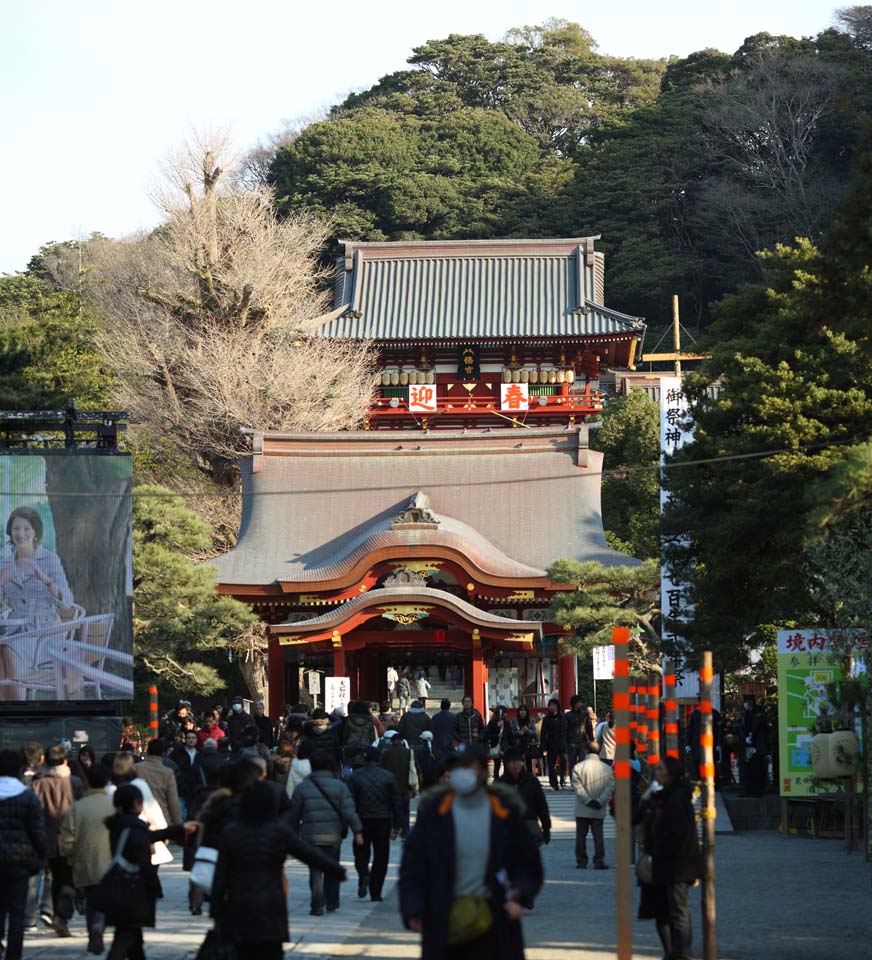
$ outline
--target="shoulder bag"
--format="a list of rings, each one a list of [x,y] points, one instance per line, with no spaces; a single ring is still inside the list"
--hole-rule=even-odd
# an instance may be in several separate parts
[[[96,886],[88,893],[89,907],[107,915],[110,923],[121,923],[125,925],[136,926],[147,923],[151,918],[152,910],[145,880],[139,867],[126,860],[123,854],[131,829],[126,827],[121,833],[112,859],[106,871]]]
[[[339,819],[341,830],[341,839],[345,839],[348,834],[348,825],[340,809],[337,805],[320,784],[316,778],[310,776],[309,780],[331,807]]]
[[[194,854],[193,863],[190,874],[191,882],[204,891],[207,895],[211,893],[219,853],[218,849],[202,845],[201,841],[204,827],[200,826],[197,838],[197,844]]]

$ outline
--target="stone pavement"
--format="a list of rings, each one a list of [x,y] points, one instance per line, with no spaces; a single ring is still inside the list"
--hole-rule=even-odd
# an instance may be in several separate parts
[[[856,960],[871,953],[872,913],[869,909],[872,871],[859,854],[844,855],[838,841],[757,832],[724,834],[717,837],[719,960]],[[575,870],[570,792],[548,797],[559,818],[551,845],[543,849],[547,882],[533,912],[524,920],[528,960],[614,960],[614,871]],[[300,953],[310,960],[339,957],[366,957],[375,960],[411,960],[420,956],[417,938],[403,930],[398,917],[394,887],[401,846],[394,844],[385,902],[377,905],[357,900],[348,841],[342,853],[352,878],[344,887],[340,912],[317,919],[308,916],[307,871],[300,863],[289,863],[291,932],[294,943],[285,951],[288,959]],[[207,917],[192,918],[186,910],[186,877],[177,862],[160,868],[166,897],[159,903],[158,929],[146,932],[146,953],[149,960],[191,960],[210,923]],[[73,922],[77,937],[59,941],[51,931],[40,931],[26,939],[25,960],[84,960],[86,943],[81,918]],[[634,922],[634,958],[660,958],[661,954],[653,921]],[[700,956],[699,889],[691,897],[696,949]],[[613,863],[613,839],[606,838],[607,861]]]

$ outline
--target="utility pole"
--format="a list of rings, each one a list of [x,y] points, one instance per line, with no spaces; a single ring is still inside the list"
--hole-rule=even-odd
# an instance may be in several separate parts
[[[717,952],[715,884],[715,829],[716,817],[714,747],[712,701],[713,668],[711,651],[705,651],[702,656],[702,664],[700,672],[701,751],[702,755],[699,773],[704,783],[704,796],[702,813],[704,874],[702,892],[703,960],[716,960]]]
[[[673,294],[672,303],[673,325],[674,367],[674,373],[676,377],[681,377],[681,341],[680,330],[679,307],[679,299],[677,294]]]
[[[632,829],[631,819],[630,720],[630,687],[628,650],[630,630],[626,627],[614,627],[612,633],[615,656],[612,705],[614,714],[616,747],[614,764],[615,784],[616,857],[615,899],[616,911],[616,960],[632,960],[632,910],[633,884],[631,857]]]

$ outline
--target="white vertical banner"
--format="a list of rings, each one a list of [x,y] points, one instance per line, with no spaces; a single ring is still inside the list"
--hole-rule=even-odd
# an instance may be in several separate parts
[[[614,645],[605,645],[592,647],[593,667],[593,680],[612,680],[614,677]]]
[[[350,701],[350,678],[346,677],[327,677],[325,680],[325,710],[329,715],[339,706],[343,706],[346,710]]]

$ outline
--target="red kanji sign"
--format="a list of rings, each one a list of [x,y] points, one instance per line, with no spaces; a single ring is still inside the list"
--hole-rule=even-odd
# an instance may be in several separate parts
[[[437,412],[436,386],[432,385],[410,385],[409,390],[409,411],[417,413],[433,413]]]
[[[501,386],[501,409],[512,411],[525,411],[529,409],[529,388],[527,383],[503,383]]]

